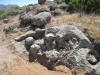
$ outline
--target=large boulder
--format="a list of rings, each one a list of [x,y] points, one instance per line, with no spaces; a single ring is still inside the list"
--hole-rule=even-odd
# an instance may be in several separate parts
[[[22,27],[29,26],[31,23],[31,19],[33,16],[33,14],[29,12],[30,13],[22,13],[20,16],[20,21],[21,19],[20,26]]]
[[[59,59],[60,53],[58,51],[54,50],[49,50],[51,51],[46,51],[45,54],[47,58],[51,60],[51,62],[55,62]]]
[[[38,0],[38,1],[39,4],[43,4],[47,1],[45,0]]]
[[[55,38],[54,34],[50,33],[46,35],[45,36],[44,41],[45,49],[47,50],[51,50],[55,47],[54,46],[53,42]]]
[[[30,31],[26,32],[26,33],[22,35],[17,37],[16,39],[15,37],[15,41],[20,41],[24,40],[29,37],[33,37],[36,33],[35,31]]]
[[[34,12],[39,8],[41,7],[40,4],[35,4],[31,6],[27,6],[26,11],[26,12],[30,12],[30,11]]]
[[[93,48],[92,45],[92,44],[88,38],[84,35],[85,34],[81,32],[76,26],[68,25],[62,25],[58,27],[59,26],[57,26],[50,28],[49,27],[46,31],[46,35],[47,35],[49,31],[50,32],[56,35],[55,37],[56,37],[55,41],[59,42],[57,45],[59,44],[60,47],[63,43],[64,48],[63,46],[62,48],[72,49],[79,48]],[[52,28],[52,32],[51,30]]]
[[[30,46],[31,45],[32,45],[34,41],[33,37],[29,37],[25,39],[25,44]]]
[[[93,75],[98,75],[100,74],[98,70],[97,72],[97,68],[100,66],[98,66],[99,58],[95,51],[93,50],[93,46],[91,42],[85,34],[75,26],[71,25],[63,25],[59,26],[56,26],[49,28],[46,29],[45,36],[46,36],[52,33],[52,35],[53,33],[55,37],[54,40],[51,40],[51,38],[48,38],[48,39],[50,42],[49,46],[47,47],[50,47],[51,45],[50,44],[51,44],[54,43],[55,48],[57,52],[57,54],[55,53],[56,54],[52,54],[52,48],[50,51],[46,51],[47,58],[51,59],[52,61],[53,59],[56,61],[53,61],[57,64],[55,65],[65,65],[70,68],[82,69],[82,70],[86,71],[87,74],[91,74],[93,71]],[[47,46],[48,44],[48,42],[47,44],[46,42]],[[58,57],[57,55],[58,53]],[[56,58],[57,56],[57,60]],[[96,67],[93,67],[94,66]]]
[[[3,19],[3,23],[8,23],[9,20],[6,18],[7,19]]]
[[[63,4],[59,4],[58,7],[59,8],[65,10],[67,9],[67,4],[65,3],[61,3]]]
[[[61,16],[62,14],[62,10],[58,9],[53,10],[55,11],[51,11],[51,14],[54,16]]]
[[[31,20],[32,24],[31,23],[32,26],[43,27],[48,23],[50,22],[51,18],[51,14],[48,12],[42,12],[38,14],[34,16],[33,16]]]
[[[3,31],[7,34],[7,33],[11,32],[18,27],[19,27],[19,23],[11,23],[13,24],[9,24],[9,25],[4,27]]]
[[[53,11],[58,8],[57,5],[58,4],[51,4],[50,6],[49,4],[50,11]]]
[[[41,9],[37,9],[37,14],[41,13],[42,12],[49,12],[49,9],[47,8],[39,8]]]
[[[26,33],[21,35],[22,36],[17,36],[19,37],[15,38],[16,41],[20,41],[24,40],[29,37],[34,37],[34,39],[39,39],[43,37],[44,37],[45,31],[45,29],[38,29],[35,31],[31,30],[27,32]]]

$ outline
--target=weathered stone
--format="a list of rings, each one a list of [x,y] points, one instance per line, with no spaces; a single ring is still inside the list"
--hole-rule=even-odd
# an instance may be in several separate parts
[[[41,29],[37,28],[36,31],[36,33],[34,37],[36,39],[40,39],[44,37],[45,33],[45,29]]]
[[[56,47],[58,50],[61,49],[65,48],[64,41],[60,35],[56,35],[55,39]]]
[[[56,9],[50,13],[54,16],[59,16],[63,13],[62,12],[60,9]]]
[[[29,37],[25,39],[25,44],[30,46],[31,45],[35,42],[34,41],[33,37]]]
[[[47,1],[45,0],[38,0],[38,1],[39,4],[43,4]]]
[[[64,43],[63,47],[65,44],[65,47],[70,47],[68,49],[82,48],[93,48],[91,43],[89,39],[76,27],[71,25],[63,25],[65,26],[62,25],[58,27],[57,26],[53,27],[52,28],[53,30],[57,30],[58,31],[54,33],[54,32],[50,30],[51,28],[50,29],[49,27],[46,31],[46,33],[50,32],[56,35],[59,35],[62,41],[64,41],[63,43],[61,42],[63,45]],[[56,37],[56,36],[55,35],[55,37]]]
[[[20,26],[22,27],[29,26],[31,23],[31,19],[33,16],[33,14],[29,12],[30,13],[22,13],[20,16],[20,21],[21,19]]]
[[[34,59],[39,59],[37,57],[40,49],[41,49],[39,45],[35,44],[34,44],[30,47],[29,54],[29,61],[32,62],[36,60]]]
[[[53,62],[57,61],[60,55],[60,53],[55,50],[49,50],[51,51],[46,51],[45,53],[47,58],[51,60],[51,62]]]
[[[19,27],[19,23],[13,23],[11,24],[7,25],[9,26],[4,26],[6,27],[2,30],[6,33],[12,32],[15,28]]]
[[[21,41],[29,37],[34,37],[36,32],[34,31],[29,31],[24,34],[14,39],[17,41]]]
[[[3,20],[4,23],[8,23],[9,20],[7,19],[3,19]]]
[[[67,9],[67,4],[65,3],[61,3],[63,4],[59,4],[58,7],[59,8],[65,10]]]
[[[72,67],[79,69],[86,70],[84,71],[91,72],[93,70],[89,64],[88,63],[87,58],[86,60],[87,55],[90,51],[90,49],[82,48],[80,49],[76,49],[69,52],[69,54],[65,55],[66,56],[61,59],[64,59],[60,62],[64,64],[66,64],[64,65],[71,67],[69,68],[74,68]]]
[[[95,40],[94,47],[94,49],[98,54],[100,57],[100,40]]]
[[[58,4],[52,4],[49,6],[51,12],[52,11],[53,11],[58,8],[57,5]]]
[[[26,8],[26,12],[28,12],[34,10],[34,6],[29,6]]]
[[[54,44],[53,44],[55,37],[52,33],[48,33],[50,34],[46,34],[44,39],[44,43],[46,50],[50,50],[54,48]]]
[[[37,14],[41,13],[42,12],[48,12],[50,11],[46,8],[39,8],[41,9],[37,9]]]
[[[41,48],[39,45],[35,44],[33,44],[30,48],[31,55],[32,54],[37,54]]]
[[[97,64],[98,60],[97,56],[93,54],[88,54],[87,59],[90,64],[95,65]]]
[[[34,16],[33,15],[31,22],[32,22],[32,26],[43,27],[48,23],[50,22],[51,18],[51,14],[48,12],[42,12],[38,14]]]

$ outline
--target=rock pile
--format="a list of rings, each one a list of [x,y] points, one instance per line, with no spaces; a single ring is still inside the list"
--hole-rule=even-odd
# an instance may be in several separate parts
[[[26,12],[20,15],[21,25],[24,26],[29,26],[29,25],[33,27],[32,30],[31,30],[20,36],[14,39],[19,42],[25,40],[25,44],[26,48],[29,52],[29,61],[32,62],[38,60],[41,64],[45,66],[49,69],[55,69],[53,68],[57,65],[64,65],[70,67],[68,68],[73,68],[81,69],[86,71],[86,73],[94,73],[94,75],[99,75],[100,73],[96,71],[99,66],[100,68],[100,65],[98,65],[100,60],[100,53],[99,49],[100,47],[100,43],[96,43],[94,46],[94,39],[88,31],[87,29],[83,28],[82,30],[76,26],[72,25],[68,25],[68,24],[46,28],[44,27],[50,22],[52,15],[51,15],[52,13],[54,17],[55,16],[61,15],[62,8],[64,10],[66,10],[67,5],[65,4],[58,4],[60,5],[54,4],[56,5],[51,5],[48,7],[50,10],[43,8],[36,10],[36,14],[32,14],[30,11],[31,8],[29,8],[28,12]],[[45,2],[45,0],[39,0],[39,4],[44,4]],[[42,41],[44,42],[37,43],[38,40]],[[95,51],[96,50],[98,51]]]
[[[38,33],[35,33],[39,30],[34,31],[30,31],[30,34],[28,31],[27,33],[23,35],[16,39],[18,40],[16,41],[20,40],[20,41],[25,39],[25,45],[26,43],[29,47],[29,58],[31,62],[37,59],[41,64],[41,62],[43,63],[43,61],[40,61],[40,58],[40,57],[44,57],[42,58],[41,59],[42,60],[46,59],[45,60],[44,63],[50,63],[51,66],[52,63],[52,68],[57,65],[64,65],[69,67],[70,68],[74,68],[72,67],[79,69],[85,70],[85,71],[90,73],[91,72],[97,69],[96,66],[94,69],[93,67],[94,65],[97,66],[99,61],[99,57],[98,56],[95,52],[94,50],[93,52],[93,46],[92,42],[88,39],[84,33],[75,26],[71,25],[62,25],[58,27],[58,26],[48,28],[44,30],[43,29],[40,29]],[[38,40],[38,38],[34,40],[32,39],[39,34],[40,36],[41,34],[41,33],[45,35],[39,40],[44,40],[44,42],[39,44],[38,42],[38,44],[32,43],[36,40]],[[46,66],[48,65],[42,64],[45,66]],[[43,32],[41,31],[43,30]],[[48,67],[50,68],[50,66]],[[95,73],[96,75],[96,72]]]

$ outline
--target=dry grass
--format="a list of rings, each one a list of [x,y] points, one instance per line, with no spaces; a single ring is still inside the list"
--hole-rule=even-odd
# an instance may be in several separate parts
[[[100,20],[100,16],[92,14],[88,15],[85,15],[81,17],[80,18],[79,14],[67,14],[65,15],[52,18],[50,25],[58,24],[59,25],[62,23],[78,23],[78,24],[86,27],[93,32],[93,34],[96,38],[100,38],[100,23],[96,23],[95,20]]]

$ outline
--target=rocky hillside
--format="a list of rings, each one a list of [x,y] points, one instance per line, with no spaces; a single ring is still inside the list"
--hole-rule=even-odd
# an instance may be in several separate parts
[[[43,0],[38,0],[40,4],[36,4],[32,6],[28,6],[25,11],[16,16],[12,17],[10,17],[1,21],[0,29],[0,49],[0,75],[100,75],[100,33],[99,35],[100,29],[100,25],[99,27],[100,21],[100,16],[94,14],[81,16],[77,13],[70,14],[67,10],[67,4],[65,3],[60,3],[58,4],[54,2]]]
[[[0,10],[6,10],[12,7],[20,7],[16,5],[0,5]]]

